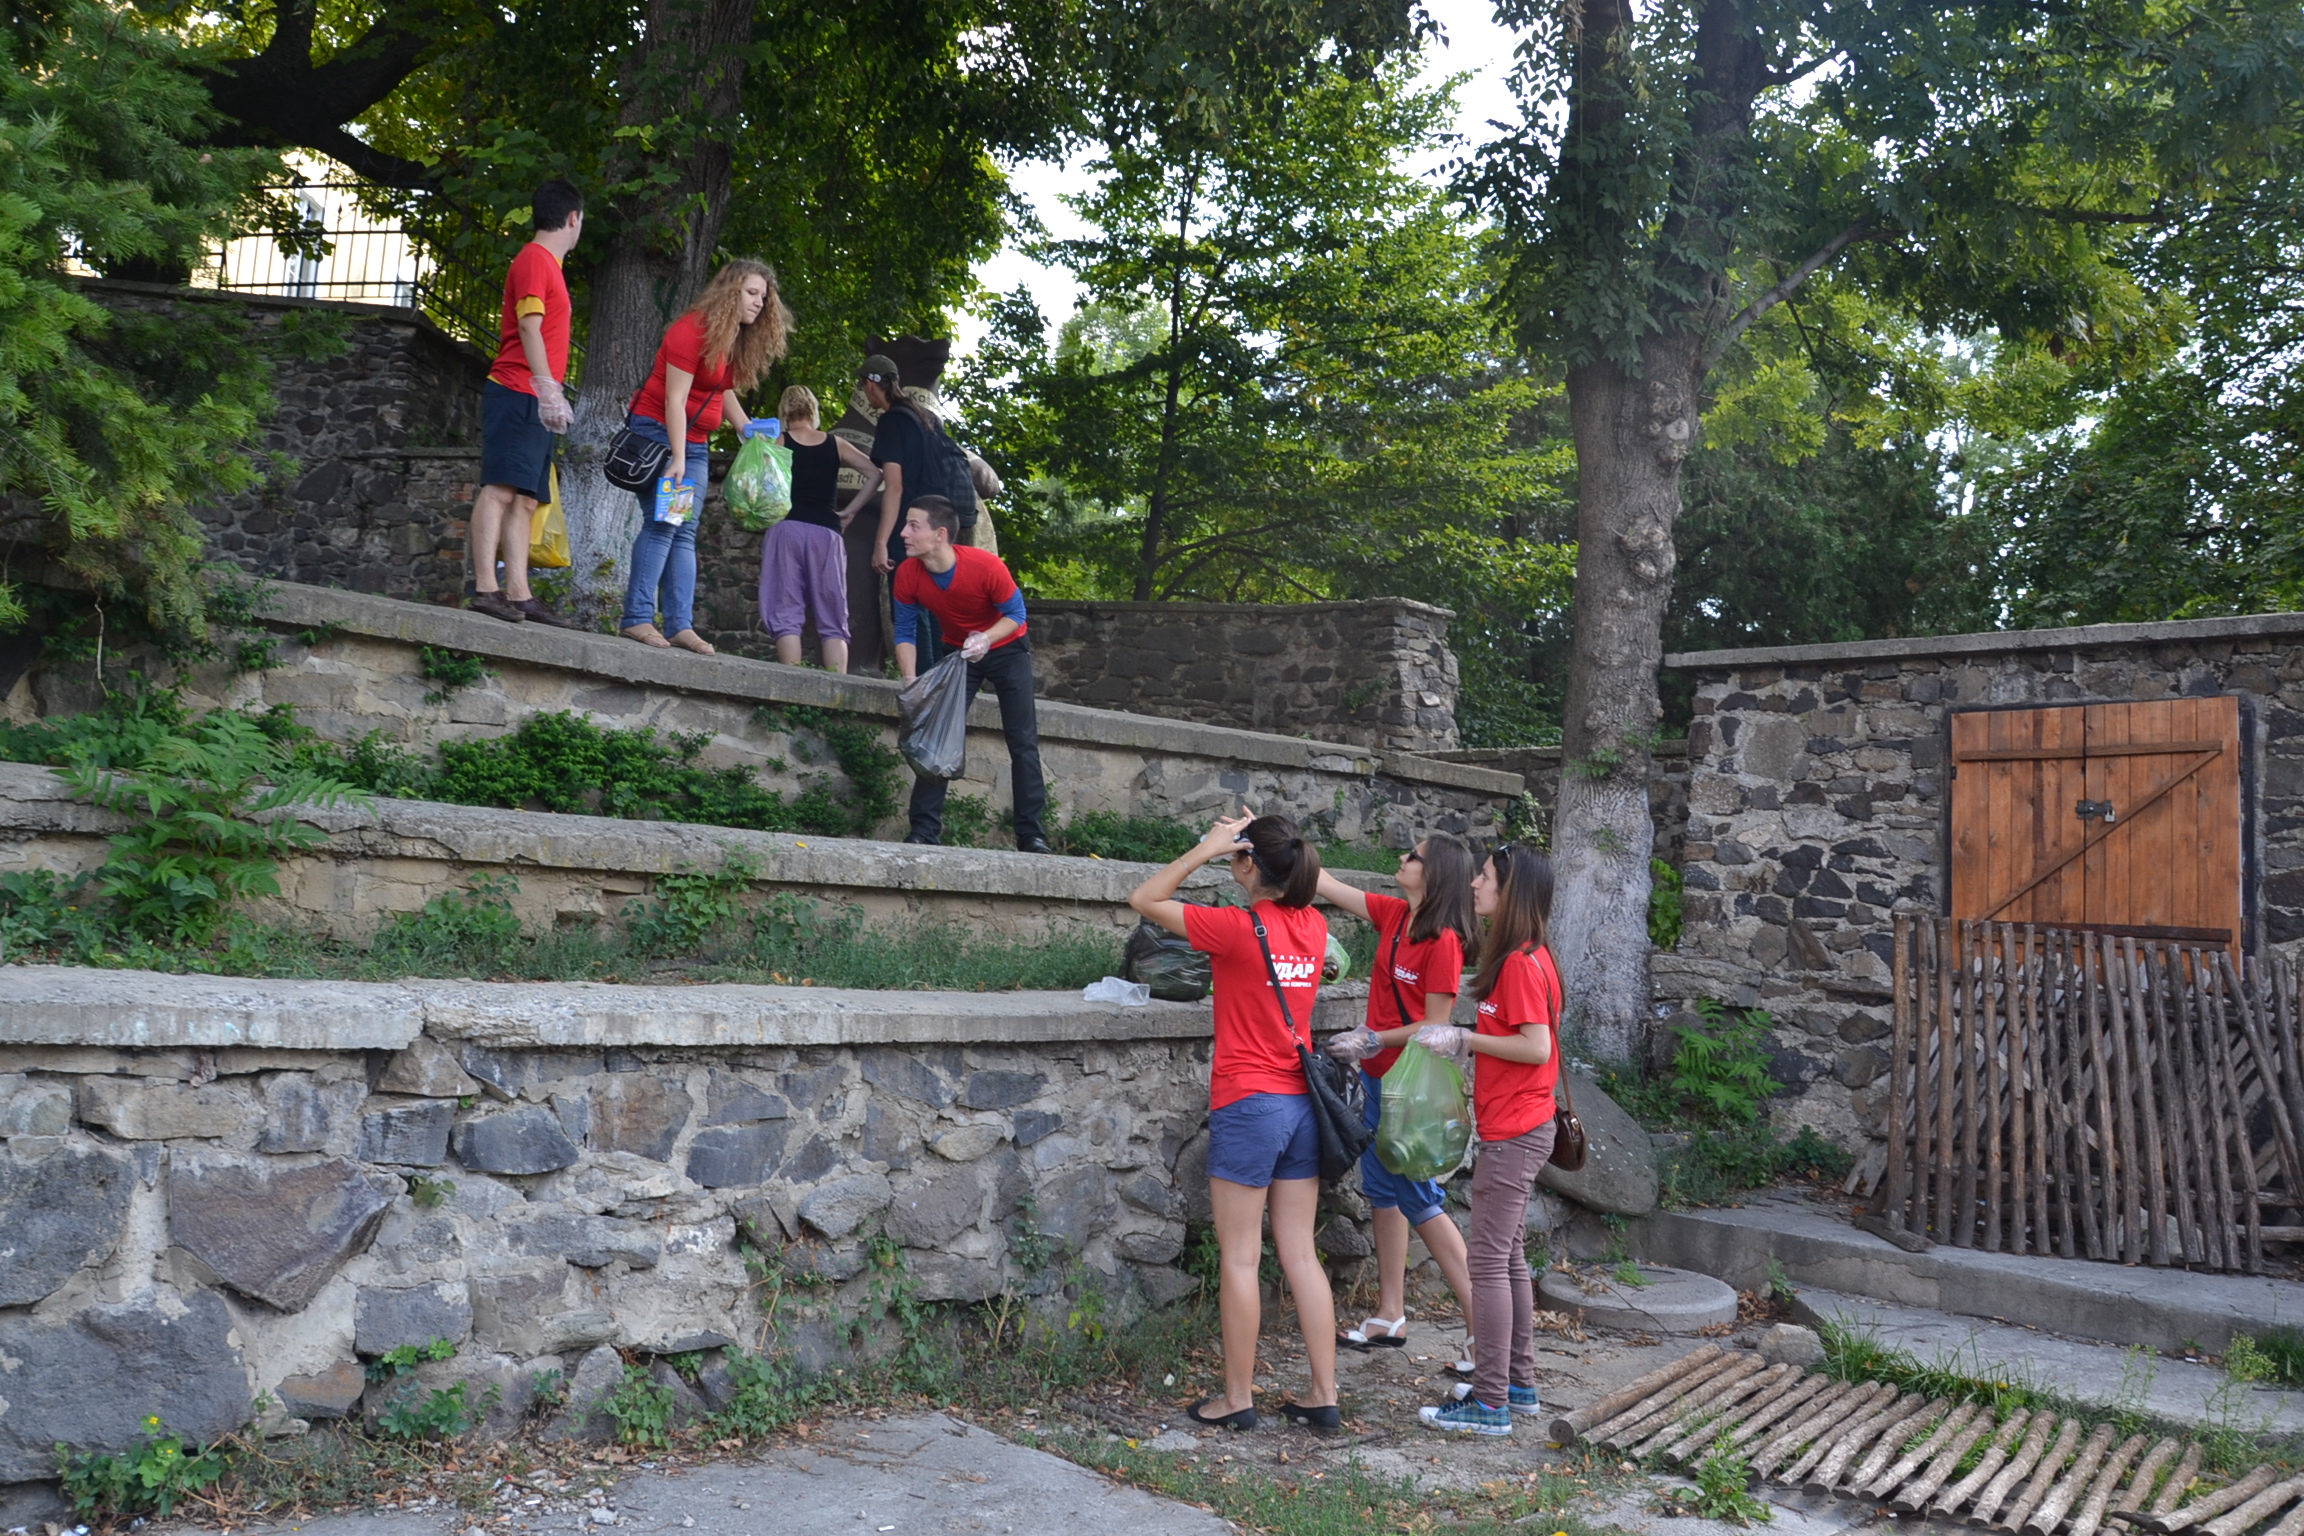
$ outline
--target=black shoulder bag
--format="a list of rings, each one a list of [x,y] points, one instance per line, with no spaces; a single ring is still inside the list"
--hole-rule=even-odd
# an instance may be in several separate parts
[[[655,490],[670,456],[669,447],[635,431],[627,422],[611,438],[602,462],[602,475],[613,485],[632,492],[643,493]],[[691,434],[700,415],[725,391],[714,390],[688,414],[688,429]],[[639,397],[637,391],[626,409],[628,419]]]
[[[1319,1141],[1321,1179],[1332,1183],[1344,1177],[1374,1141],[1374,1133],[1366,1123],[1366,1102],[1363,1076],[1357,1068],[1310,1050],[1296,1036],[1293,1019],[1260,916],[1250,907],[1249,912],[1290,1039],[1297,1052],[1306,1080]]]

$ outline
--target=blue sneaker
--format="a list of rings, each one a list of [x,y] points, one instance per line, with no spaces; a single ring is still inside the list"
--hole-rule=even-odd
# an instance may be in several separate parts
[[[1471,1399],[1441,1407],[1424,1407],[1419,1410],[1420,1421],[1424,1427],[1449,1432],[1508,1437],[1512,1434],[1512,1416],[1510,1408],[1491,1408]]]
[[[1537,1389],[1512,1386],[1508,1388],[1508,1410],[1514,1414],[1536,1414],[1542,1411]],[[1470,1383],[1460,1383],[1451,1388],[1451,1401],[1461,1404],[1470,1400],[1472,1389]]]

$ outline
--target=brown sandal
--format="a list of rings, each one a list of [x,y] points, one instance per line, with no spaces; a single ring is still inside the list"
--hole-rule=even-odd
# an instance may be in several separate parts
[[[624,628],[621,632],[623,637],[655,648],[669,648],[672,643],[663,636],[654,624],[645,623]]]
[[[704,640],[692,629],[685,629],[670,637],[668,644],[704,656],[716,656],[716,648]]]

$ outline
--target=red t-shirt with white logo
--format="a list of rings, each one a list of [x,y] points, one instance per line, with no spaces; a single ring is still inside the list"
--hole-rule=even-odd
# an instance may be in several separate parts
[[[1184,909],[1187,942],[1211,958],[1214,1016],[1214,1048],[1209,1105],[1212,1111],[1257,1093],[1305,1095],[1309,1091],[1301,1063],[1290,1040],[1248,909],[1186,905]],[[1310,1047],[1312,1018],[1328,934],[1326,918],[1312,907],[1292,908],[1268,901],[1256,904],[1295,1025],[1295,1039]]]
[[[1378,893],[1367,893],[1369,919],[1378,932],[1378,946],[1371,978],[1367,1027],[1374,1032],[1398,1028],[1412,1021],[1401,1015],[1401,1003],[1416,1015],[1414,1022],[1422,1024],[1426,993],[1454,995],[1460,990],[1464,949],[1459,934],[1445,927],[1431,940],[1417,941],[1407,938],[1404,929],[1413,919],[1407,901]],[[1403,1047],[1389,1047],[1366,1059],[1362,1069],[1380,1079],[1397,1060]],[[1395,985],[1387,983],[1385,972],[1388,965]]]
[[[1475,1056],[1474,1108],[1480,1139],[1491,1142],[1515,1139],[1543,1125],[1555,1113],[1554,1092],[1561,1066],[1556,1028],[1551,1058],[1542,1064],[1520,1063],[1485,1054]],[[1555,1025],[1563,996],[1557,970],[1547,948],[1515,952],[1504,961],[1491,995],[1478,1006],[1477,1033],[1490,1036],[1512,1035],[1528,1024]]]
[[[552,378],[558,382],[566,379],[571,343],[572,308],[560,261],[543,245],[531,242],[516,255],[507,274],[500,314],[500,345],[489,379],[508,389],[534,395],[532,376],[519,330],[519,320],[528,313],[541,315],[541,337]]]

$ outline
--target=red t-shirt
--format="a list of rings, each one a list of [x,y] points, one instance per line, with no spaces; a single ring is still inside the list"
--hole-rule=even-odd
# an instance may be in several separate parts
[[[955,546],[956,565],[949,573],[949,585],[943,584],[916,559],[906,559],[896,568],[893,601],[927,609],[936,619],[944,643],[961,646],[968,634],[987,630],[1004,617],[1019,617],[1018,628],[992,648],[1005,646],[1027,633],[1018,587],[1010,571],[996,555],[970,546]]]
[[[1378,948],[1371,976],[1367,1027],[1374,1032],[1398,1028],[1411,1021],[1400,1014],[1402,1002],[1423,1022],[1422,1011],[1427,993],[1456,994],[1461,984],[1463,948],[1460,936],[1445,927],[1432,939],[1420,942],[1407,939],[1402,929],[1411,922],[1411,910],[1406,900],[1370,892],[1366,897],[1370,919],[1378,934]],[[1398,1059],[1402,1046],[1380,1051],[1363,1063],[1363,1071],[1380,1079]],[[1387,983],[1383,971],[1389,963],[1396,986]]]
[[[1554,1115],[1554,1091],[1561,1065],[1556,1028],[1551,1059],[1541,1064],[1527,1064],[1482,1054],[1475,1058],[1474,1111],[1482,1141],[1508,1141],[1538,1128]],[[1549,949],[1539,948],[1532,953],[1524,950],[1505,958],[1492,994],[1478,1005],[1477,1033],[1492,1036],[1515,1035],[1524,1024],[1555,1025],[1562,998],[1561,984]]]
[[[666,367],[676,367],[692,375],[691,391],[682,411],[682,417],[695,416],[687,435],[690,442],[703,441],[722,421],[724,393],[733,383],[732,355],[721,357],[710,366],[704,357],[706,336],[702,313],[693,311],[674,321],[663,334],[650,375],[631,407],[633,411],[671,427],[666,400]]]
[[[572,308],[560,261],[542,244],[531,242],[518,252],[508,270],[500,316],[500,348],[488,378],[506,388],[533,395],[532,372],[519,334],[519,318],[530,313],[542,315],[542,339],[552,379],[565,381],[569,360]]]
[[[1292,1047],[1247,908],[1184,906],[1187,942],[1211,957],[1214,1011],[1214,1054],[1209,1090],[1212,1111],[1256,1093],[1305,1095],[1309,1091],[1300,1060]],[[1285,987],[1298,1041],[1311,1045],[1311,1024],[1328,934],[1326,918],[1312,907],[1289,908],[1267,900],[1254,908],[1264,923],[1274,965]]]

